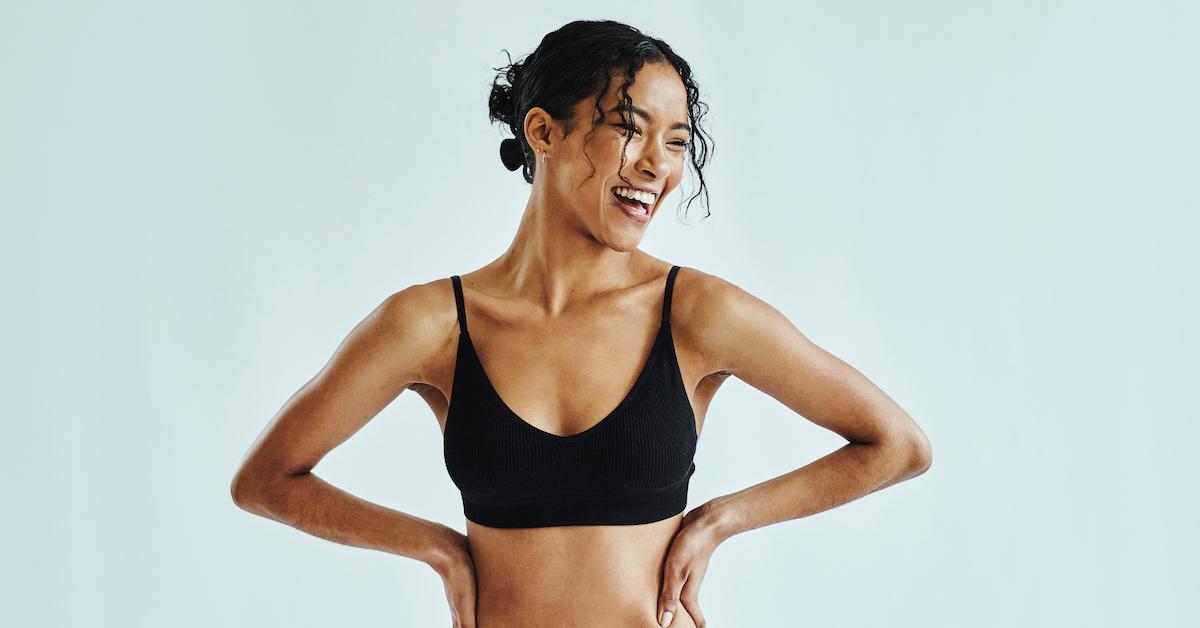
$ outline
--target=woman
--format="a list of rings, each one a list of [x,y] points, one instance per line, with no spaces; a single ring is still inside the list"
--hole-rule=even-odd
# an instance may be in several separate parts
[[[703,114],[689,66],[665,43],[615,21],[579,21],[550,33],[523,63],[510,64],[490,96],[491,118],[508,124],[516,138],[503,141],[501,155],[508,169],[520,168],[533,189],[512,245],[499,258],[476,271],[406,288],[390,296],[352,331],[323,370],[291,398],[252,447],[231,488],[241,507],[335,542],[387,551],[427,562],[443,579],[454,626],[496,628],[524,626],[701,627],[706,624],[697,598],[708,561],[718,544],[736,533],[818,512],[919,474],[930,465],[930,445],[913,419],[860,373],[812,343],[776,310],[723,279],[651,257],[637,248],[652,218],[681,180],[687,154],[699,172],[709,151],[697,122]],[[447,470],[462,493],[467,533],[359,499],[320,480],[311,470],[325,454],[359,429],[405,389],[415,390],[429,404],[441,427]],[[720,384],[733,374],[809,419],[844,436],[850,443],[803,468],[683,512],[704,413]]]

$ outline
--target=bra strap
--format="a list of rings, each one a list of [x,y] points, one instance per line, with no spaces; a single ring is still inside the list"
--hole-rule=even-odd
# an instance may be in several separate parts
[[[669,324],[670,307],[674,281],[676,275],[680,268],[678,265],[674,265],[669,272],[666,284],[661,323],[665,324]]]
[[[458,320],[461,332],[466,332],[467,328],[465,308],[460,276],[453,274],[452,279],[458,316]]]

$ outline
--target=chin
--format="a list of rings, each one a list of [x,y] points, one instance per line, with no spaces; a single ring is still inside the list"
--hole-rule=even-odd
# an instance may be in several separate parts
[[[630,252],[636,250],[641,242],[642,236],[632,236],[621,234],[623,237],[618,236],[617,238],[610,240],[607,244],[612,249],[621,252]]]

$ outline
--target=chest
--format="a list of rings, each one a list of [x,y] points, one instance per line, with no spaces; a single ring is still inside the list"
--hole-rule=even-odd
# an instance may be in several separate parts
[[[585,525],[641,524],[659,521],[679,513],[685,507],[698,437],[696,418],[681,373],[669,319],[669,300],[664,301],[661,316],[651,338],[633,331],[634,344],[618,329],[587,329],[603,334],[594,339],[575,336],[572,350],[544,351],[545,343],[562,341],[562,333],[547,341],[535,333],[522,343],[509,336],[505,345],[490,344],[486,362],[468,326],[460,280],[454,280],[460,325],[443,435],[443,451],[448,472],[462,495],[465,514],[470,521],[497,528],[528,528]],[[591,365],[592,360],[619,362],[627,371],[616,374],[604,364]],[[507,348],[507,359],[494,358],[491,346]],[[524,344],[533,344],[536,355],[529,355]],[[605,391],[596,386],[619,382]],[[673,268],[668,279],[668,289],[678,267]],[[519,393],[521,406],[509,400]],[[496,384],[504,378],[503,390]]]
[[[566,437],[587,432],[633,401],[632,397],[646,386],[656,386],[661,390],[675,386],[676,372],[658,373],[653,368],[663,361],[678,363],[672,347],[663,346],[673,340],[664,337],[664,328],[640,329],[631,325],[607,327],[602,325],[567,332],[541,333],[527,331],[479,340],[469,333],[460,339],[454,367],[455,375],[449,398],[453,404],[454,386],[461,383],[461,398],[491,398],[497,412],[510,415],[541,432]]]
[[[598,417],[569,417],[585,426],[581,431],[559,434],[535,426],[515,410],[495,388],[468,332],[460,335],[452,390],[443,438],[447,470],[463,494],[465,507],[493,525],[531,520],[531,508],[537,508],[539,520],[568,521],[577,517],[588,522],[610,517],[612,522],[653,520],[682,507],[688,480],[695,469],[693,462],[698,438],[693,410],[683,384],[673,346],[670,326],[664,322],[657,330],[631,384],[611,409]],[[574,393],[587,396],[589,389],[583,386]]]

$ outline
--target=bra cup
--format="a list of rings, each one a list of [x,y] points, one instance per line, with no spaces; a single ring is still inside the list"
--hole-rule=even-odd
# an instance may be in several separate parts
[[[461,493],[466,516],[478,523],[500,527],[530,527],[611,523],[650,523],[678,513],[685,507],[688,484],[695,470],[694,459],[697,442],[694,413],[683,386],[668,319],[670,289],[678,266],[670,272],[661,327],[637,381],[615,410],[590,428],[570,436],[553,435],[527,423],[508,408],[491,385],[466,330],[465,310],[457,275],[454,280],[461,326],[452,393],[443,436],[443,453],[448,474]]]

